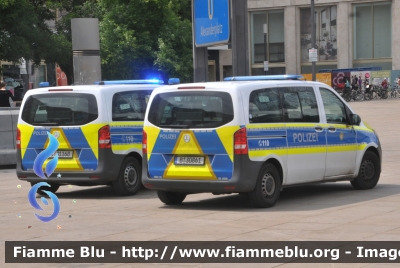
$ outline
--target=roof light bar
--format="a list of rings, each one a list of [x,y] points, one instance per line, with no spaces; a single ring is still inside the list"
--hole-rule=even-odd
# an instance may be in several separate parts
[[[112,85],[131,84],[164,84],[164,82],[163,80],[155,79],[148,79],[144,80],[116,80],[102,81],[98,81],[93,84],[100,85]]]
[[[184,90],[189,89],[187,90],[194,89],[205,89],[205,86],[185,86],[181,87],[178,87],[178,89],[182,89]]]
[[[288,75],[270,75],[250,76],[240,76],[228,77],[224,78],[224,81],[255,81],[282,80],[302,80],[305,78],[301,75],[296,75],[290,74]]]

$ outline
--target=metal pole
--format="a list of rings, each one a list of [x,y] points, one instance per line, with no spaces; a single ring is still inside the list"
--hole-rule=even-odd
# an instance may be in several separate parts
[[[311,0],[311,45],[315,50],[316,41],[315,24],[315,17],[314,4],[314,0]],[[315,61],[312,61],[312,81],[316,81],[316,74]],[[318,49],[317,51],[317,56],[318,54]]]
[[[268,34],[267,28],[267,24],[263,24],[264,41],[264,65],[266,60],[267,62],[267,32]],[[269,73],[267,72],[269,71],[265,70],[265,74]]]

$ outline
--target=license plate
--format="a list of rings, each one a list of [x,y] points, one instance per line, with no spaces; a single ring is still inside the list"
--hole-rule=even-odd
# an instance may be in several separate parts
[[[53,158],[57,152],[58,155],[58,158],[72,158],[73,156],[73,151],[58,151],[52,155],[51,158]]]
[[[204,165],[204,157],[191,157],[181,156],[179,157],[175,157],[175,164],[178,165]]]

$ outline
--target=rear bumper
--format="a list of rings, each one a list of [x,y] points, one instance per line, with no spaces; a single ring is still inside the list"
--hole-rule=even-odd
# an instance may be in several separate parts
[[[17,151],[17,166],[16,171],[18,179],[31,182],[37,182],[44,181],[63,184],[88,185],[97,185],[106,184],[117,179],[120,169],[123,160],[125,156],[123,155],[114,154],[111,149],[100,149],[99,152],[98,165],[96,171],[78,171],[80,172],[72,171],[56,171],[47,179],[49,180],[44,180],[36,175],[32,170],[26,171],[27,170],[22,170],[21,165],[22,161],[20,148]]]
[[[235,155],[234,160],[234,170],[232,178],[229,180],[211,180],[207,181],[201,180],[167,179],[154,179],[149,177],[147,170],[148,170],[147,163],[147,155],[143,155],[142,168],[142,182],[146,188],[156,190],[171,191],[189,193],[202,193],[200,192],[225,193],[248,192],[253,190],[255,186],[259,171],[263,163],[264,162],[250,161],[248,155]]]

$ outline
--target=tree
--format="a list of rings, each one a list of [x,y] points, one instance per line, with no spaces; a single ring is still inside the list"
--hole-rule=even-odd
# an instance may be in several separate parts
[[[126,79],[145,78],[156,75],[164,79],[168,77],[177,76],[184,81],[190,81],[192,74],[192,51],[190,14],[190,2],[185,0],[143,0],[133,1],[111,0],[98,1],[100,14],[100,37],[102,68],[103,79]]]

